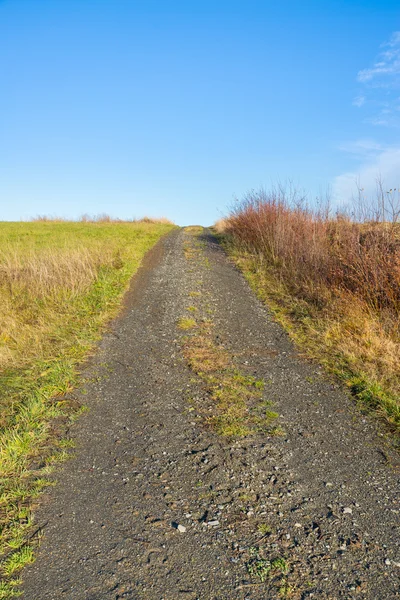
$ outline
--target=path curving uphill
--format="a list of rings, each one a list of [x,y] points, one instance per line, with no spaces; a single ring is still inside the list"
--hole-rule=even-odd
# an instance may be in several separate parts
[[[257,299],[208,231],[188,228],[168,235],[149,253],[126,298],[124,312],[104,338],[84,375],[81,398],[90,410],[74,424],[71,433],[77,447],[73,457],[58,472],[58,480],[36,510],[36,524],[44,528],[36,562],[23,571],[23,597],[27,600],[227,600],[295,598],[392,600],[400,596],[399,501],[399,459],[386,444],[377,424],[361,415],[350,398],[327,379],[319,367],[300,358],[285,333]],[[230,411],[227,398],[235,403]]]

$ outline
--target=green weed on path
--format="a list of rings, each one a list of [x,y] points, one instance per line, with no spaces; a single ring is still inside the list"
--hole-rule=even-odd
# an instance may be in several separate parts
[[[207,301],[208,293],[204,290],[191,290],[188,295],[191,303],[187,308],[193,317],[182,317],[178,322],[178,328],[188,332],[183,341],[183,355],[189,367],[201,380],[213,404],[212,414],[207,413],[206,422],[220,435],[232,438],[242,437],[262,432],[271,435],[280,435],[280,428],[273,425],[279,415],[270,410],[270,403],[261,402],[264,382],[241,372],[235,364],[233,356],[218,342],[212,317],[213,312]],[[184,256],[191,266],[202,269],[210,268],[208,260],[203,251],[204,244],[199,237],[204,231],[201,227],[184,228],[187,235],[183,246]]]
[[[61,437],[68,422],[85,409],[76,402],[64,398],[77,382],[79,365],[92,349],[107,322],[117,314],[131,277],[138,268],[145,253],[162,236],[174,227],[167,223],[137,222],[130,223],[94,222],[71,223],[39,221],[31,223],[0,223],[0,507],[0,557],[2,574],[9,577],[0,586],[0,599],[17,595],[16,580],[11,579],[22,566],[33,560],[33,553],[28,543],[31,527],[30,503],[49,483],[47,476],[58,462],[65,460],[72,444]]]

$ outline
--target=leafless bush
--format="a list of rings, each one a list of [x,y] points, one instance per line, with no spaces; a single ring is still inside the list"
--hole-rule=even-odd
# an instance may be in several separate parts
[[[313,211],[307,204],[305,198],[292,190],[287,194],[284,188],[280,187],[268,193],[263,190],[249,193],[233,210],[227,222],[226,228],[240,247],[249,253],[256,254],[266,267],[274,270],[293,292],[307,300],[323,306],[333,295],[347,292],[355,295],[375,311],[389,313],[398,323],[400,316],[400,227],[397,210],[393,198],[387,205],[379,195],[374,214],[372,206],[367,207],[363,216],[361,199],[357,207],[358,217],[340,214],[330,216],[329,206],[325,205]]]

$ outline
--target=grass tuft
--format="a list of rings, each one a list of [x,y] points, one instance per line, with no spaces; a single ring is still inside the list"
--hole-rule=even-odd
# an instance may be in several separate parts
[[[8,600],[12,598],[21,597],[22,593],[18,588],[21,584],[21,579],[10,579],[7,581],[0,581],[0,600]]]
[[[178,325],[179,329],[184,330],[188,330],[192,329],[197,326],[197,325],[196,321],[192,318],[187,317],[183,317],[178,321]]]
[[[269,577],[278,575],[282,576],[287,574],[289,570],[289,566],[286,560],[282,557],[277,557],[272,560],[268,560],[262,556],[262,552],[260,548],[253,547],[249,549],[251,557],[247,564],[248,573],[252,576],[259,579],[261,582],[265,582]]]
[[[34,562],[34,555],[33,548],[29,546],[25,546],[11,555],[3,562],[2,569],[5,575],[10,576],[14,574],[25,566]]]

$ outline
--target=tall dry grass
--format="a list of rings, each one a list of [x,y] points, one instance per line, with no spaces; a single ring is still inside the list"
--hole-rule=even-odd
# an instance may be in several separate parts
[[[111,296],[120,286],[122,281],[126,282],[145,251],[160,235],[171,229],[167,222],[161,221],[156,223],[148,219],[137,222],[117,222],[102,216],[91,221],[84,219],[79,222],[70,222],[44,217],[30,223],[0,223],[0,373],[7,368],[13,368],[28,364],[31,359],[39,359],[53,353],[70,334],[64,332],[70,322],[79,323],[81,306],[91,294],[95,294],[99,305],[103,303],[107,306],[107,296]],[[93,314],[98,309],[94,305]]]
[[[49,334],[68,312],[74,300],[85,293],[98,278],[101,269],[113,268],[118,260],[118,256],[112,247],[100,244],[87,247],[58,249],[52,248],[31,249],[22,252],[11,245],[0,248],[0,301],[1,305],[0,318],[0,371],[6,368],[19,366],[31,357],[39,357],[43,355],[44,349],[55,342],[48,339]]]
[[[219,219],[214,223],[214,229],[218,234],[222,234],[227,231],[228,222],[229,222],[227,218],[223,217]]]
[[[400,227],[395,210],[393,221],[387,221],[387,212],[379,214],[386,219],[362,220],[339,214],[331,216],[328,207],[314,211],[296,194],[287,195],[284,190],[278,189],[268,193],[264,191],[250,193],[236,206],[222,226],[230,240],[237,257],[261,293],[276,302],[276,306],[293,323],[301,323],[301,333],[297,327],[297,336],[303,337],[303,345],[311,346],[319,358],[323,354],[329,364],[342,374],[357,393],[374,403],[379,395],[384,398],[392,418],[400,423],[400,381]]]
[[[103,213],[96,215],[92,215],[85,213],[78,218],[76,222],[87,223],[96,223],[103,224],[108,223],[112,224],[133,223],[166,224],[174,225],[173,221],[165,217],[151,217],[145,216],[139,219],[134,218],[128,219],[123,219]],[[73,222],[75,221],[64,217],[45,215],[38,215],[31,218],[31,222],[54,223],[64,223]]]

